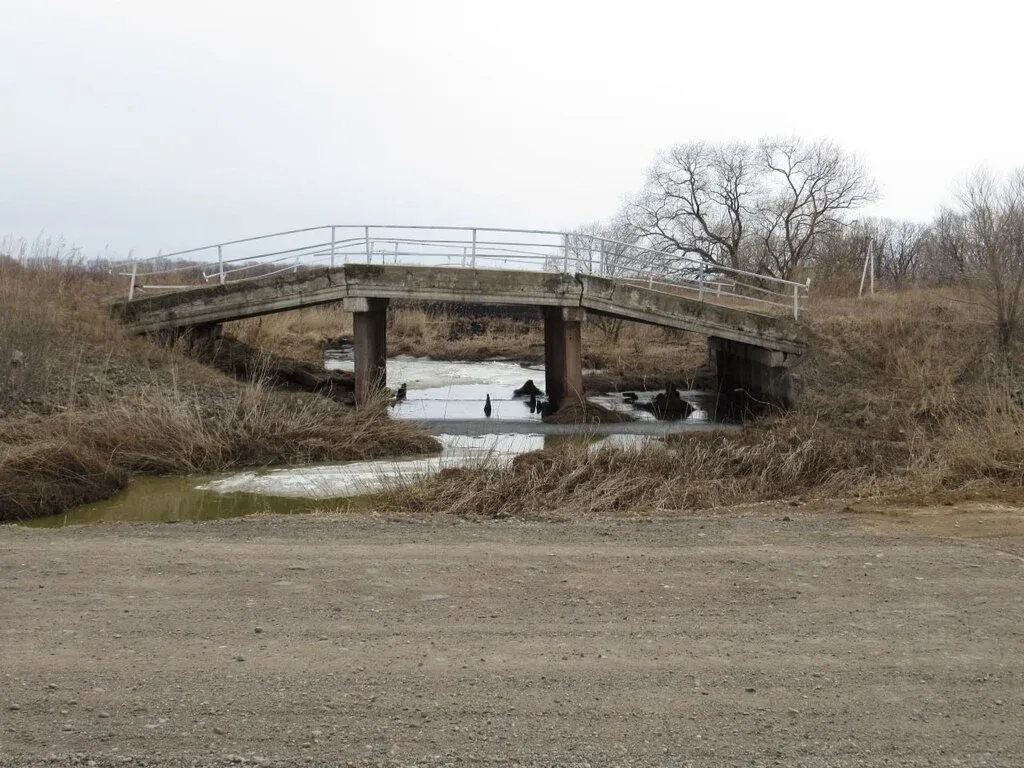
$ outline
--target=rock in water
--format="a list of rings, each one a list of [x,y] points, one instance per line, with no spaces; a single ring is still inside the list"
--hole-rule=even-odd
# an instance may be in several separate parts
[[[526,381],[523,386],[514,390],[513,397],[532,396],[542,395],[543,391],[538,388],[532,379]]]

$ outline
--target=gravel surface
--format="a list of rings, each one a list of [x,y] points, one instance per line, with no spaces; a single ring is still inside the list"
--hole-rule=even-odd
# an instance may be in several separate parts
[[[834,766],[922,765],[1013,766],[1024,764],[1023,513],[1015,509],[843,509],[762,507],[667,521],[590,521],[573,524],[466,523],[330,517],[257,517],[197,524],[77,527],[58,530],[0,527],[0,765],[197,766],[239,765]]]

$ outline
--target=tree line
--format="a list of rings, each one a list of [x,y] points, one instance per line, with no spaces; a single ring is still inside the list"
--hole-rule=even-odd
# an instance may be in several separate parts
[[[1021,301],[1024,284],[1024,168],[1001,176],[980,170],[957,185],[954,204],[942,207],[930,222],[857,215],[862,208],[879,198],[877,186],[863,162],[833,142],[773,137],[753,143],[687,142],[657,154],[640,189],[629,197],[611,220],[577,228],[570,238],[569,249],[576,270],[615,276],[652,276],[659,279],[730,276],[742,271],[802,282],[810,278],[817,292],[855,293],[869,252],[873,254],[876,281],[886,288],[899,291],[911,286],[960,286],[971,290],[992,311],[1000,342],[1009,343],[1021,322]]]

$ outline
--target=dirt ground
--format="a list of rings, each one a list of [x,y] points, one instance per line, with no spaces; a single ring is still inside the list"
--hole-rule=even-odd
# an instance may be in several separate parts
[[[734,766],[1021,765],[1024,760],[1024,510],[980,505],[920,510],[835,507],[761,507],[669,521],[589,521],[575,524],[384,520],[330,516],[260,517],[196,524],[0,530],[0,765],[451,765]]]

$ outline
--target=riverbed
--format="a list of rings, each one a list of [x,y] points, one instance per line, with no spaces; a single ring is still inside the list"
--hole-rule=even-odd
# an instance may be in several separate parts
[[[530,379],[543,388],[544,369],[504,360],[476,362],[441,361],[401,356],[388,360],[387,380],[393,391],[405,383],[407,397],[393,406],[392,417],[421,424],[436,435],[443,448],[439,455],[272,468],[205,476],[138,478],[125,491],[106,501],[85,505],[62,515],[33,521],[33,525],[54,526],[108,522],[177,522],[222,518],[258,513],[298,513],[358,504],[360,499],[397,483],[410,482],[446,468],[486,465],[497,466],[522,453],[538,450],[568,440],[585,443],[595,449],[610,445],[630,449],[672,433],[730,427],[716,419],[713,394],[686,390],[680,394],[694,409],[686,418],[670,421],[659,420],[643,406],[656,396],[656,392],[637,392],[635,401],[627,401],[620,392],[603,393],[587,398],[593,402],[630,415],[635,421],[600,425],[564,425],[543,423],[538,408],[525,397],[515,397],[512,392]],[[351,356],[345,352],[327,357],[325,367],[338,370],[352,369]]]

